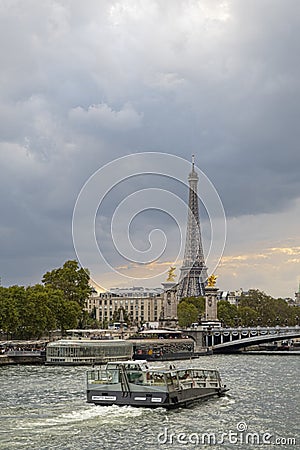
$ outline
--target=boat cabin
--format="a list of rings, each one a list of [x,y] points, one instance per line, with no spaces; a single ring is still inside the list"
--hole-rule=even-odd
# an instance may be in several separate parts
[[[218,370],[210,370],[190,368],[184,368],[176,369],[173,365],[167,369],[149,367],[146,360],[140,360],[138,361],[122,361],[108,362],[104,368],[95,369],[87,372],[87,401],[97,404],[104,405],[113,404],[139,406],[159,406],[174,407],[180,404],[186,404],[197,399],[220,395],[226,390],[222,385]]]

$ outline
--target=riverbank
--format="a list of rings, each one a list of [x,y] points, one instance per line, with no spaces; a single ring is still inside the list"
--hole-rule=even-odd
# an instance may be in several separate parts
[[[243,354],[260,355],[300,355],[300,350],[281,350],[283,351],[277,350],[255,350],[251,351],[244,351],[239,353]]]

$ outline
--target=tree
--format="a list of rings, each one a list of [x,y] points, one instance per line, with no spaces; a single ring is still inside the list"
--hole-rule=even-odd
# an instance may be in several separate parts
[[[285,300],[280,298],[276,299],[258,290],[249,290],[247,294],[243,293],[240,300],[239,305],[240,308],[247,307],[256,312],[257,316],[257,324],[264,326],[289,325],[293,325],[295,322],[296,315],[294,306],[289,306]]]
[[[55,328],[56,324],[56,319],[55,314],[49,303],[49,294],[43,285],[36,284],[38,285],[26,287],[25,311],[22,320],[22,335],[27,338],[35,337],[39,338]]]
[[[58,289],[54,289],[49,286],[45,286],[44,288],[47,295],[47,304],[53,313],[55,318],[55,325],[53,329],[60,329],[62,334],[64,334],[65,330],[69,328],[73,328],[77,327],[79,321],[82,317],[82,311],[80,305],[75,301],[70,300],[66,300],[62,291]],[[48,330],[51,331],[51,328]]]
[[[49,286],[55,289],[59,289],[63,292],[65,300],[71,301],[75,301],[79,304],[81,308],[84,308],[87,299],[93,291],[92,287],[89,285],[90,277],[87,269],[80,268],[76,260],[69,260],[64,263],[62,267],[51,271],[44,274],[42,281],[45,286]]]
[[[240,306],[237,308],[238,314],[238,316],[241,320],[241,325],[244,326],[250,326],[257,323],[258,317],[258,313],[253,309],[247,306]]]
[[[182,301],[184,301],[195,306],[197,308],[198,314],[197,320],[195,322],[199,319],[204,316],[205,310],[205,298],[203,297],[195,297],[191,296],[193,297],[187,297],[182,299]]]
[[[11,293],[14,288],[5,288],[0,286],[0,330],[6,333],[8,339],[8,334],[13,334],[17,331],[19,324],[19,312],[17,307],[17,303],[15,297]],[[23,289],[21,289],[21,290],[23,294]]]
[[[235,319],[237,316],[237,307],[234,305],[225,300],[220,300],[217,305],[217,309],[218,319],[226,326],[234,326],[235,324]]]
[[[16,323],[11,323],[10,331],[14,337],[23,337],[24,322],[24,318],[26,310],[26,291],[24,286],[20,286],[14,285],[16,286],[11,286],[7,288],[7,298],[13,310],[12,314],[17,318]]]
[[[177,307],[178,325],[182,327],[186,327],[191,325],[193,323],[198,321],[198,311],[195,305],[188,301],[182,300],[181,300]]]
[[[80,307],[76,301],[68,301],[62,298],[58,305],[57,316],[57,323],[58,327],[63,335],[66,329],[77,327],[78,321],[81,316],[82,312]]]

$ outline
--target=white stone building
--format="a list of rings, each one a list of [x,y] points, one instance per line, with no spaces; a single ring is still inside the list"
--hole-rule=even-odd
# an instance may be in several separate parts
[[[159,321],[163,313],[163,290],[160,288],[153,288],[134,287],[132,288],[113,288],[107,292],[92,296],[88,299],[86,305],[88,313],[93,315],[95,319],[104,325],[114,322],[113,321],[115,311],[118,311],[121,307],[129,319],[131,324],[139,326],[148,322],[155,322]]]

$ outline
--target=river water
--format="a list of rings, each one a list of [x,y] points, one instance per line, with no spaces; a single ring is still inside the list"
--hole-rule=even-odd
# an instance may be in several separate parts
[[[121,407],[113,406],[103,407],[87,404],[85,398],[86,367],[28,366],[10,366],[0,367],[0,450],[7,450],[94,450],[117,449],[132,450],[181,449],[214,448],[212,449],[281,448],[300,449],[300,419],[299,406],[300,398],[299,373],[300,357],[295,355],[215,355],[200,358],[191,362],[193,366],[219,369],[224,383],[231,389],[225,397],[213,399],[197,404],[190,408],[167,411],[161,408],[153,410],[143,408]],[[180,361],[175,366],[184,367],[188,362]]]

